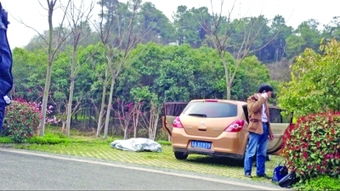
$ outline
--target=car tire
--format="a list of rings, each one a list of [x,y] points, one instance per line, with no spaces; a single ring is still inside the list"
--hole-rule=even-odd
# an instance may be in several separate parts
[[[175,153],[174,151],[175,158],[179,160],[183,160],[187,159],[188,155],[188,153],[182,152],[181,152],[176,151]]]

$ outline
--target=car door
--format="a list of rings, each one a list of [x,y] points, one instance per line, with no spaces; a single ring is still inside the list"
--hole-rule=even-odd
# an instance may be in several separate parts
[[[270,106],[270,122],[272,133],[273,131],[274,139],[268,142],[268,152],[269,154],[274,153],[281,149],[283,142],[283,135],[285,131],[288,127],[291,122],[291,116],[285,117],[284,118],[281,114],[282,110],[279,108],[274,106]]]
[[[188,103],[186,102],[167,102],[163,104],[162,117],[162,127],[171,138],[172,132],[172,124],[175,118],[180,115]]]

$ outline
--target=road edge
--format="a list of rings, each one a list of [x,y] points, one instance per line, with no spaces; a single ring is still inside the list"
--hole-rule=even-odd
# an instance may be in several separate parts
[[[181,174],[174,172],[168,172],[160,170],[140,167],[130,166],[119,164],[109,163],[111,162],[98,161],[87,159],[74,158],[69,156],[60,156],[48,153],[38,153],[26,150],[21,150],[4,148],[0,148],[0,152],[5,152],[26,155],[35,156],[54,159],[63,160],[93,164],[108,166],[119,168],[142,171],[152,173],[181,177],[207,181],[225,184],[228,184],[236,186],[248,187],[252,189],[261,190],[288,190],[283,188],[278,188],[261,185],[252,184],[244,182],[237,182],[229,180],[225,180],[209,177],[204,177],[196,175],[182,174]]]

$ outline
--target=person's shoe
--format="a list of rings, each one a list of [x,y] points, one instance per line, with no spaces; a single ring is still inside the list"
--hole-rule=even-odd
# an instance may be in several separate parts
[[[265,174],[261,175],[257,175],[257,177],[263,177],[261,178],[271,179],[273,177],[270,177]]]
[[[253,178],[252,177],[248,172],[247,174],[246,172],[245,177],[249,178]]]

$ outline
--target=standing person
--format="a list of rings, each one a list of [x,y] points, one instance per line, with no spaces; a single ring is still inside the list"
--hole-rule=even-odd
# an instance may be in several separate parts
[[[269,85],[261,85],[257,93],[251,96],[247,100],[247,104],[249,120],[249,124],[248,128],[249,134],[249,138],[246,150],[244,162],[244,171],[246,177],[251,177],[252,163],[256,153],[256,165],[257,169],[256,173],[258,177],[267,177],[265,173],[265,164],[267,151],[267,147],[268,139],[273,140],[273,134],[270,128],[269,117],[268,99],[273,96],[273,88]]]
[[[7,27],[9,23],[8,20],[8,15],[6,11],[2,8],[1,1],[0,4],[0,134],[2,133],[3,129],[2,124],[3,126],[3,118],[4,120],[6,102],[4,98],[9,92],[11,89],[13,84],[12,71],[11,73],[12,67],[12,55],[11,50],[8,43],[7,34]]]

